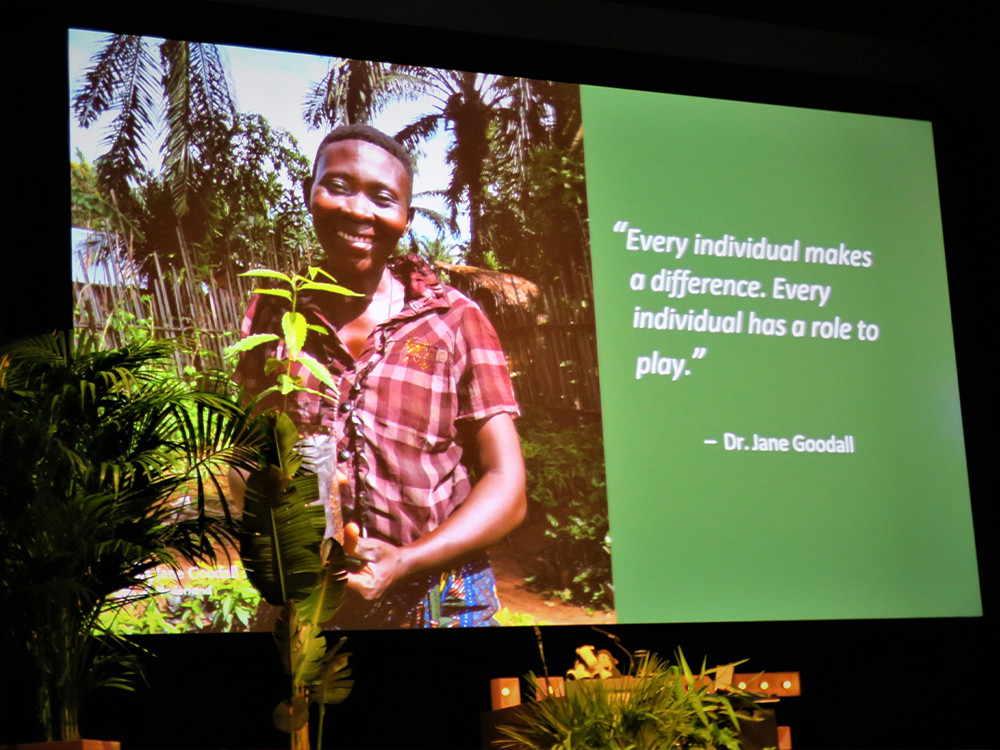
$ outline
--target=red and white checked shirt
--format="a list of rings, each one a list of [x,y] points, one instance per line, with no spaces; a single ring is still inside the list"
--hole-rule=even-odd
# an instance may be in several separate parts
[[[338,471],[349,479],[340,489],[343,521],[358,521],[368,533],[398,546],[412,542],[442,524],[467,497],[471,488],[469,473],[463,461],[465,442],[477,422],[501,413],[519,414],[505,357],[494,329],[479,306],[457,291],[440,283],[427,263],[413,255],[394,259],[389,266],[407,291],[406,303],[398,314],[374,328],[359,359],[355,361],[315,302],[302,299],[298,309],[312,322],[331,331],[326,337],[309,332],[306,349],[328,367],[341,384],[338,406],[310,393],[296,393],[286,408],[304,434],[327,433],[336,436]],[[244,334],[279,331],[283,307],[271,297],[255,297],[242,326]],[[256,349],[246,354],[239,367],[240,378],[251,394],[274,382],[264,374],[264,360],[275,353]],[[303,376],[310,388],[322,390],[323,386],[305,372]]]

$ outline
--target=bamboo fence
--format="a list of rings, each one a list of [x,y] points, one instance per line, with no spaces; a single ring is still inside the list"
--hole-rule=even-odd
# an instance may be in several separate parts
[[[447,266],[451,283],[481,304],[493,321],[506,353],[519,403],[554,413],[599,414],[600,406],[593,298],[589,269],[582,269],[545,284],[542,288],[511,274]],[[84,249],[77,265],[83,269],[83,280],[74,283],[76,326],[98,332],[108,346],[120,346],[138,334],[159,338],[183,337],[191,345],[175,356],[179,372],[226,368],[224,350],[238,339],[242,317],[257,281],[240,277],[232,267],[207,278],[198,274],[182,249],[182,266],[165,268],[154,256],[155,272],[142,277],[126,253],[114,253],[101,267],[108,278],[100,280]],[[268,266],[283,271],[280,255],[276,252]]]

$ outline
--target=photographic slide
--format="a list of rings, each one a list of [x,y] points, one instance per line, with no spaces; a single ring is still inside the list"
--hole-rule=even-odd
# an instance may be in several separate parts
[[[413,157],[412,219],[396,248],[425,258],[439,279],[476,302],[498,333],[521,413],[516,424],[525,461],[528,505],[525,523],[490,548],[503,626],[973,616],[981,613],[931,126],[922,121],[701,98],[200,43],[72,30],[69,40],[70,132],[76,322],[116,344],[137,336],[185,336],[197,345],[177,367],[178,377],[193,379],[206,367],[235,372],[234,345],[258,280],[240,275],[258,267],[291,273],[326,261],[301,190],[324,134],[343,121],[365,122],[400,140]],[[139,602],[115,627],[129,633],[270,630],[270,615],[232,552],[213,566],[156,571],[156,597]],[[100,67],[129,50],[146,70],[147,123],[126,105],[96,106]],[[217,114],[193,118],[186,134],[171,130],[164,70],[176,46],[210,72],[190,81],[193,103]],[[199,100],[198,87],[217,74],[219,85]],[[176,158],[184,137],[189,160]]]

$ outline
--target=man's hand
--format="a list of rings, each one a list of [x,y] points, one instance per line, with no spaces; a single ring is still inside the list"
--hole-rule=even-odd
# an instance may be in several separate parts
[[[509,414],[501,413],[478,425],[472,440],[480,471],[480,478],[463,504],[443,523],[431,532],[402,548],[374,538],[358,538],[357,524],[349,523],[345,528],[345,552],[367,562],[360,572],[348,575],[348,587],[368,600],[378,599],[394,583],[410,575],[452,567],[483,551],[518,526],[526,514],[524,466],[516,430]]]
[[[369,601],[380,598],[391,585],[405,574],[404,554],[403,549],[378,539],[370,538],[358,538],[352,555],[367,562],[358,573],[348,573],[347,586]]]

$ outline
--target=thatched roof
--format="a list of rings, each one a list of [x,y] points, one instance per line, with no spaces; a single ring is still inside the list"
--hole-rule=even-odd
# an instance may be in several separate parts
[[[435,261],[434,265],[448,272],[451,285],[480,302],[485,292],[490,295],[498,306],[511,308],[530,309],[539,295],[539,289],[535,283],[514,274],[471,266],[452,264],[441,261]]]

